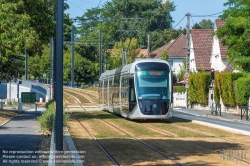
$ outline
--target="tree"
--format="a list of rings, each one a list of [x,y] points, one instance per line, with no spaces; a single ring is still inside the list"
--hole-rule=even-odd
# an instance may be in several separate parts
[[[127,38],[124,42],[120,42],[115,45],[110,53],[110,55],[108,59],[108,63],[111,63],[107,66],[110,67],[107,69],[112,69],[117,68],[122,66],[122,60],[124,60],[123,62],[131,63],[134,61],[140,50],[139,48],[138,50],[138,39],[134,38],[130,39],[131,38]],[[124,56],[124,52],[123,52],[126,48],[126,56]],[[125,59],[122,59],[123,58]]]
[[[195,23],[192,28],[193,29],[201,29],[201,28],[200,24],[196,23]]]
[[[232,63],[234,67],[234,68],[245,71],[250,71],[250,42],[249,38],[250,32],[250,19],[249,21],[250,13],[250,3],[249,1],[237,0],[228,0],[228,2],[224,3],[224,6],[229,7],[224,12],[221,17],[221,19],[225,20],[225,22],[224,26],[220,27],[214,34],[215,35],[221,40],[223,45],[228,46],[227,57],[228,57],[228,61]]]
[[[168,54],[169,53],[165,50],[164,50],[161,56],[161,59],[167,61],[169,57]]]
[[[79,27],[79,32],[82,37],[81,39],[95,41],[99,39],[99,30],[103,30],[103,43],[115,42],[123,40],[130,38],[137,37],[139,45],[147,45],[147,35],[151,32],[158,30],[162,30],[171,28],[173,21],[170,12],[175,10],[174,2],[168,2],[162,5],[161,1],[157,0],[150,0],[152,1],[144,0],[113,0],[106,3],[103,8],[96,8],[89,10],[82,16],[77,18],[82,22],[82,26]],[[117,30],[138,30],[138,32],[133,34],[130,32],[118,33]],[[153,44],[154,41],[152,39],[152,46]],[[124,19],[128,17],[130,19]]]
[[[185,30],[183,29],[177,29],[179,30],[171,29],[163,29],[165,30],[160,31],[162,30],[156,30],[150,33],[150,46],[151,44],[150,50],[154,50],[160,47],[174,39],[176,39],[181,33],[185,34]]]
[[[195,23],[193,27],[191,28],[196,29],[213,29],[214,23],[209,19],[205,20],[207,19],[202,19],[202,21],[198,23]]]
[[[85,57],[81,57],[78,53],[75,58],[76,62],[75,63],[75,81],[78,83],[82,83],[87,84],[97,79],[99,75],[98,74],[99,70],[98,63],[92,62],[86,58]]]
[[[181,69],[179,73],[177,73],[177,77],[178,81],[180,81],[184,80],[184,76],[186,72],[186,59],[184,59],[182,63],[183,64],[179,64],[180,68]]]
[[[38,55],[34,55],[36,56],[29,57],[29,61],[28,66],[29,66],[28,71],[29,74],[35,78],[33,79],[42,78],[42,70],[40,66],[40,61],[41,63],[40,58],[40,56]]]
[[[46,2],[43,0],[35,0],[37,1],[29,0],[10,1],[8,0],[0,0],[1,7],[0,10],[0,60],[0,80],[3,79],[7,81],[17,78],[22,75],[21,70],[22,72],[24,67],[19,66],[20,70],[18,71],[21,73],[12,72],[13,65],[17,65],[16,61],[23,59],[25,50],[31,55],[41,51],[43,44],[48,43],[50,37],[54,36],[55,32],[54,11],[55,0],[51,0],[50,2]],[[15,58],[15,62],[11,64],[8,60]],[[22,63],[24,62],[17,62]]]

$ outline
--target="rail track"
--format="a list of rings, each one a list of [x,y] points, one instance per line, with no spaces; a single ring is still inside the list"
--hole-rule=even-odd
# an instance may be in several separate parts
[[[189,143],[200,147],[204,149],[218,154],[221,155],[222,158],[225,158],[234,160],[238,162],[239,161],[243,163],[248,164],[250,165],[250,161],[245,160],[247,158],[243,156],[246,154],[240,154],[240,157],[237,157],[234,153],[230,153],[223,151],[214,149],[214,148],[204,145],[201,144],[194,141],[189,140],[185,138],[181,138],[185,141]],[[158,128],[148,125],[146,125],[142,123],[137,123],[139,124],[146,127],[157,131],[161,133],[166,133],[164,134],[169,135],[176,136],[176,135],[169,132],[167,132]],[[225,139],[223,140],[225,140],[235,144],[237,144],[239,150],[240,147],[244,147],[248,146],[249,148],[249,145],[244,144],[235,142]],[[192,129],[187,129],[186,127],[178,126],[179,127],[186,130],[195,131]],[[214,135],[208,134],[203,132],[203,134],[205,134],[211,137],[217,137]],[[242,157],[246,158],[244,159],[242,159]],[[175,126],[177,126],[176,124]],[[217,138],[219,138],[218,136]],[[222,137],[221,139],[223,139]]]
[[[93,113],[88,113],[93,115],[108,125],[112,127],[129,136],[140,143],[141,144],[152,150],[168,160],[172,161],[169,163],[176,163],[174,164],[181,166],[185,166],[182,164],[172,157],[164,153],[157,149],[145,142],[141,140],[140,139],[133,136],[127,132],[116,126],[101,118],[97,115]],[[93,135],[87,128],[87,127],[83,125],[79,119],[73,114],[72,114],[73,116],[80,124],[91,137],[102,150],[115,165],[120,165],[117,161],[99,141]],[[82,105],[80,101],[75,97],[72,94],[72,96],[79,104],[83,109],[83,110],[87,111]],[[69,108],[68,110],[70,111]],[[66,107],[67,109],[67,106]]]
[[[204,150],[220,155],[220,156],[222,160],[227,159],[233,160],[237,163],[244,163],[245,165],[249,165],[250,163],[248,160],[242,158],[242,156],[238,156],[233,153],[228,152],[226,151],[214,149],[215,148],[205,145],[201,144],[196,141],[189,140],[185,138],[181,138],[181,139],[189,144],[191,144]],[[129,136],[152,150],[153,150],[162,156],[170,160],[177,165],[184,165],[179,162],[173,157],[155,148],[144,141],[138,138],[133,136],[127,132],[123,130],[111,123],[106,120],[103,119],[96,114],[94,113],[88,113],[110,126]],[[141,125],[149,129],[168,136],[174,137],[178,137],[178,135],[168,131],[154,127],[149,124],[138,123],[136,124]],[[249,146],[245,144],[240,144],[236,142],[221,138],[207,133],[202,132],[200,132],[209,137],[215,137],[219,139],[223,139],[225,141],[233,143],[238,145],[239,147],[244,146]],[[179,126],[181,125],[174,124],[175,127],[192,132],[198,132],[200,131],[195,131],[195,129],[191,129],[187,127]],[[80,107],[82,107],[82,111],[83,110],[87,111],[78,99]],[[84,92],[78,91],[73,93],[82,93]],[[80,95],[86,97],[85,93],[84,95]],[[71,93],[72,91],[71,92],[67,91],[67,93]],[[87,96],[91,94],[90,92]],[[76,96],[75,98],[75,100],[77,100]]]

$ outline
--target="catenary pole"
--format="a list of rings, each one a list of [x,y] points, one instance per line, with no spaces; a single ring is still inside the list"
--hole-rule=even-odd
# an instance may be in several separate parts
[[[54,89],[53,84],[53,38],[50,38],[50,78],[51,84],[50,82],[51,86],[51,99],[53,99],[53,87]]]
[[[100,55],[99,60],[99,66],[100,64],[99,71],[99,77],[102,73],[102,30],[100,30],[99,33],[100,44],[99,45],[99,57]]]
[[[148,40],[147,53],[148,58],[150,58],[150,35],[148,33]]]
[[[187,25],[186,29],[187,43],[187,48],[186,63],[186,72],[189,76],[190,70],[190,15],[191,17],[190,13],[188,13],[186,14],[187,18]],[[188,82],[186,85],[186,108],[188,108],[188,90],[189,86],[188,88]]]
[[[72,53],[71,62],[72,60],[71,64],[72,62],[71,67],[71,85],[73,89],[74,85],[74,27],[72,22],[71,33],[71,39]]]
[[[55,134],[56,138],[55,143],[55,148],[58,152],[63,150],[63,26],[64,18],[63,20],[64,10],[64,1],[60,0],[57,0],[57,7],[56,32],[56,55],[55,53],[56,61],[56,87],[56,113]]]
[[[26,49],[25,50],[25,80],[28,80],[28,55]]]

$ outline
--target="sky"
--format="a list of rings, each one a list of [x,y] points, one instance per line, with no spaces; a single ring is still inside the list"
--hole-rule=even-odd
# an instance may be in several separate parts
[[[227,2],[229,0],[169,0],[175,3],[176,9],[174,12],[170,12],[174,22],[171,26],[176,29],[181,28],[179,27],[185,28],[187,24],[187,18],[184,16],[188,13],[189,13],[191,14],[190,23],[191,28],[195,23],[199,23],[202,19],[210,19],[213,23],[215,20],[221,14],[217,14],[215,13],[220,13],[225,9],[226,9],[223,5],[223,3]],[[68,0],[66,1],[70,7],[70,9],[65,11],[65,13],[69,13],[70,14],[70,18],[74,18],[78,16],[82,16],[87,10],[88,9],[99,7],[101,7],[108,1],[112,1],[110,0]],[[214,15],[212,16],[209,15]]]

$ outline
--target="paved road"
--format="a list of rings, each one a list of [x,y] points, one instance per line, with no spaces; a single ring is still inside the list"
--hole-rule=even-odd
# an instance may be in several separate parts
[[[37,156],[36,152],[40,149],[42,138],[40,131],[39,123],[36,121],[36,117],[38,117],[43,109],[38,109],[38,111],[34,111],[34,109],[31,109],[26,111],[15,117],[10,121],[3,126],[0,127],[0,165],[7,166],[12,165],[10,166],[16,165],[21,166],[32,165],[36,166],[38,161]]]
[[[229,131],[233,131],[239,133],[250,135],[250,121],[242,120],[241,120],[240,116],[236,115],[228,114],[223,113],[222,116],[215,116],[210,114],[212,113],[208,110],[196,110],[181,108],[175,108],[173,112],[173,116],[176,117],[189,120],[207,125],[219,128],[221,128],[225,129]]]

